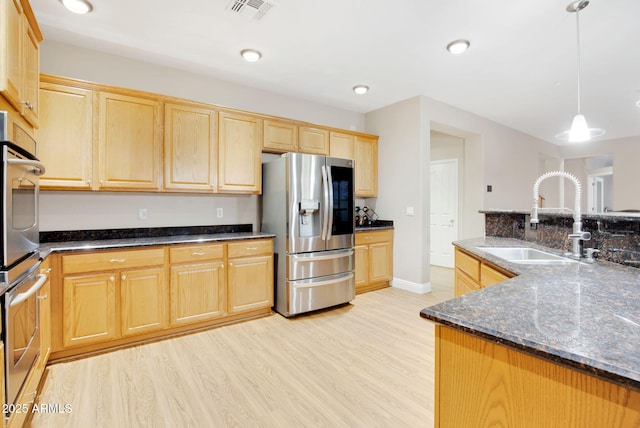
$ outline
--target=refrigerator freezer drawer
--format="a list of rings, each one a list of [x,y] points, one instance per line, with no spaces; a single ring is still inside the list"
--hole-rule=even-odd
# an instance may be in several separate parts
[[[354,270],[354,252],[351,248],[346,250],[328,251],[303,254],[287,255],[287,280],[293,281],[324,276],[346,272],[350,272]]]
[[[320,278],[296,281],[287,281],[288,301],[288,307],[286,313],[278,311],[286,316],[290,316],[302,313],[325,308],[349,302],[355,297],[355,284],[353,271],[346,273]]]

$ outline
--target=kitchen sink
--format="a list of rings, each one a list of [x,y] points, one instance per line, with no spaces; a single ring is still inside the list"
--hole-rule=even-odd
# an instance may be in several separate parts
[[[570,258],[560,256],[536,249],[525,247],[501,247],[477,246],[478,249],[513,263],[524,264],[566,265],[568,264],[579,263],[578,261]]]

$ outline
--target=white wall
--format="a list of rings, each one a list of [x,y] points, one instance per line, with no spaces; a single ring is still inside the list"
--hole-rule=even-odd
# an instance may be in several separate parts
[[[429,183],[430,179],[429,124],[424,114],[423,97],[416,97],[366,114],[366,126],[368,131],[379,136],[378,158],[379,178],[376,210],[383,218],[394,220],[394,276],[393,285],[424,293],[430,289],[429,278]],[[414,207],[415,216],[406,216],[406,207]]]
[[[303,100],[222,81],[211,77],[187,73],[181,70],[164,67],[46,40],[41,45],[41,72],[46,73],[173,96],[260,113],[269,114],[329,126],[360,131],[364,131],[364,115]],[[247,196],[119,193],[65,192],[42,192],[40,211],[41,231],[144,227],[185,226],[251,223],[257,231],[259,224],[259,197]],[[148,220],[143,222],[138,219],[139,208],[147,208]],[[222,219],[216,218],[216,209],[222,207],[225,213]]]
[[[198,195],[182,194],[121,193],[109,192],[74,192],[42,191],[40,199],[40,231],[164,227],[242,224],[253,224],[254,230],[258,230],[258,196]],[[147,220],[139,220],[139,209],[147,209]],[[223,218],[217,218],[216,208],[223,208]]]
[[[394,269],[394,284],[417,290],[429,289],[429,226],[430,134],[432,129],[465,139],[464,163],[465,183],[464,212],[464,237],[480,236],[484,235],[484,216],[477,211],[484,209],[529,209],[531,205],[532,186],[539,173],[540,157],[557,158],[557,147],[476,115],[425,97],[417,97],[365,114],[366,130],[380,136],[379,157],[379,173],[381,177],[376,210],[390,216],[395,222]],[[412,218],[404,213],[407,206],[415,206],[415,214]],[[487,183],[493,185],[493,193],[485,192]]]
[[[355,112],[334,108],[300,99],[219,80],[214,77],[188,73],[182,70],[152,64],[44,39],[40,48],[41,73],[51,74],[178,97],[228,107],[304,121],[322,125],[364,132],[364,115]]]
[[[640,157],[640,136],[594,142],[567,146],[563,146],[560,150],[560,157],[570,159],[609,155],[613,156],[613,203],[611,208],[615,210],[640,209],[640,197],[637,190],[637,183],[640,183],[640,169],[637,164]]]

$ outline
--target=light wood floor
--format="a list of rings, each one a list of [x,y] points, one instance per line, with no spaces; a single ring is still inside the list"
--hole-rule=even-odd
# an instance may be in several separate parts
[[[32,427],[395,427],[433,427],[434,328],[431,323],[419,317],[419,311],[424,307],[453,297],[453,269],[435,268],[431,270],[432,293],[421,295],[390,288],[359,295],[351,304],[332,310],[290,319],[277,315],[75,361],[51,365],[39,402],[47,404],[71,404],[72,412],[67,414],[34,414]]]

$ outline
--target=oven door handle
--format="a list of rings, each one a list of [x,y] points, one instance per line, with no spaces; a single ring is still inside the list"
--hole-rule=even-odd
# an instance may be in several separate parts
[[[33,166],[34,168],[33,173],[38,176],[42,176],[45,172],[45,166],[40,162],[34,160],[16,159],[8,159],[8,164],[19,165]]]
[[[15,298],[10,302],[10,307],[18,305],[25,301],[37,292],[43,286],[47,279],[47,276],[43,274],[39,274],[36,276],[38,279],[26,292],[17,294]]]

